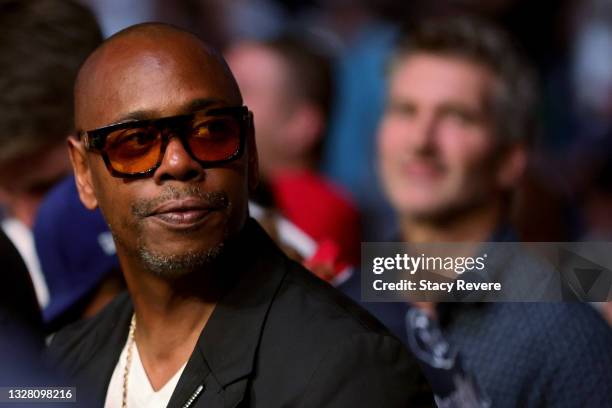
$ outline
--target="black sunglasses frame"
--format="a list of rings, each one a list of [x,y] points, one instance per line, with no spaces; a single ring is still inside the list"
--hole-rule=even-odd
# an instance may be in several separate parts
[[[162,118],[127,122],[110,125],[88,131],[80,132],[79,137],[83,140],[85,148],[89,151],[100,154],[108,170],[113,177],[134,179],[147,177],[153,174],[161,164],[171,137],[179,137],[184,148],[193,160],[197,162],[204,168],[215,167],[238,159],[244,151],[246,140],[246,134],[253,125],[252,114],[246,106],[207,109],[188,114]],[[239,148],[228,158],[216,161],[205,161],[197,159],[188,144],[184,132],[162,132],[162,142],[159,157],[155,165],[146,171],[134,173],[126,173],[115,170],[105,149],[106,140],[109,134],[117,130],[130,129],[141,127],[154,126],[162,130],[175,130],[183,127],[197,116],[203,114],[210,117],[229,115],[238,119],[240,125]]]

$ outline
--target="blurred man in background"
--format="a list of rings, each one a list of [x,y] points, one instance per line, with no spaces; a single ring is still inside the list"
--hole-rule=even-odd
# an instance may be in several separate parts
[[[378,134],[380,169],[386,193],[400,220],[397,240],[413,243],[446,242],[517,241],[509,220],[513,191],[518,185],[526,165],[528,146],[534,132],[535,87],[530,73],[506,36],[495,28],[476,20],[452,18],[426,22],[401,40],[390,66],[387,107]],[[429,332],[423,338],[434,352],[422,361],[437,394],[451,399],[464,393],[465,382],[457,381],[465,372],[472,373],[484,392],[478,402],[485,405],[489,399],[495,407],[536,406],[607,406],[612,388],[612,332],[589,306],[581,304],[493,303],[419,304],[428,313],[413,317],[415,308],[405,304],[370,303],[366,306],[413,348],[418,343],[410,340]],[[444,370],[436,363],[435,350],[459,351]],[[358,282],[353,279],[344,289],[354,297],[359,297]],[[436,384],[454,384],[450,389],[436,390]]]
[[[44,194],[70,171],[66,145],[66,139],[73,129],[72,90],[78,68],[85,58],[101,41],[101,35],[95,19],[90,11],[75,1],[65,0],[37,0],[27,1],[1,0],[0,5],[0,130],[0,207],[2,228],[19,252],[27,266],[39,306],[43,307],[49,302],[49,294],[39,266],[30,230],[39,204]]]
[[[230,48],[226,55],[244,96],[245,102],[253,110],[257,132],[257,142],[263,189],[269,189],[274,206],[293,223],[316,241],[318,248],[312,259],[306,259],[306,264],[317,272],[320,262],[331,264],[330,273],[320,276],[332,280],[348,266],[357,264],[359,256],[360,234],[358,213],[345,194],[319,174],[320,159],[332,103],[332,85],[330,61],[305,37],[300,38],[294,35],[286,34],[264,41],[252,41],[239,43]]]
[[[43,345],[44,335],[40,309],[49,303],[49,292],[39,266],[30,230],[40,201],[46,192],[70,170],[65,140],[72,130],[72,89],[77,70],[88,54],[102,39],[94,18],[88,10],[76,2],[68,0],[0,0],[0,258],[2,262],[0,290],[0,386],[23,387],[62,385],[57,374],[48,372],[39,361],[38,354]]]

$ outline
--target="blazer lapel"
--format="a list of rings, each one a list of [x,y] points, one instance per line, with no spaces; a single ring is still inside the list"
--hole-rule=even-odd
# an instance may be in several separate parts
[[[168,404],[167,408],[182,408],[186,406],[193,408],[202,406],[207,408],[212,407],[212,408],[223,407],[223,402],[222,397],[219,392],[220,388],[213,379],[209,366],[200,350],[196,347],[189,360]]]
[[[201,384],[204,388],[194,399],[190,407],[217,407],[232,408],[237,406],[244,398],[247,391],[250,375],[253,370],[257,350],[268,311],[275,295],[285,275],[287,259],[257,224],[250,219],[245,229],[244,255],[238,265],[240,277],[235,284],[216,306],[198,341],[195,349],[181,377],[168,406],[170,408],[183,408]]]

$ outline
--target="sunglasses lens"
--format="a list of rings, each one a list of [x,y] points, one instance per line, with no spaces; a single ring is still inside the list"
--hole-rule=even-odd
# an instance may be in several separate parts
[[[205,162],[213,162],[226,160],[231,158],[240,150],[240,139],[241,127],[240,123],[237,119],[230,116],[220,116],[222,117],[209,118],[199,123],[197,117],[191,135],[187,138],[189,146],[194,156],[199,160]]]
[[[234,115],[235,110],[228,113],[221,112],[211,115],[204,112],[199,112],[192,115],[182,115],[154,120],[150,120],[129,124],[127,128],[123,128],[111,131],[104,136],[105,143],[102,148],[94,148],[102,151],[115,176],[119,177],[140,176],[157,167],[162,157],[170,137],[178,137],[195,160],[202,165],[213,164],[230,160],[237,158],[241,150],[244,113]]]
[[[119,172],[127,174],[133,174],[147,171],[155,166],[159,158],[161,146],[161,133],[154,128],[133,128],[131,129],[123,129],[113,132],[108,136],[105,149],[113,169]]]

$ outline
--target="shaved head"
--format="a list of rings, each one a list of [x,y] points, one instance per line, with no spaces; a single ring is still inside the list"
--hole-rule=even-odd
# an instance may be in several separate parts
[[[109,118],[101,112],[108,104],[113,104],[116,98],[122,98],[134,88],[143,85],[137,82],[146,81],[149,74],[162,70],[178,70],[182,72],[178,75],[187,77],[193,74],[199,74],[213,82],[216,88],[223,89],[226,99],[220,102],[240,106],[242,99],[237,84],[223,57],[215,50],[192,33],[164,23],[143,23],[125,29],[110,37],[89,56],[79,71],[75,86],[75,122],[77,129],[82,130],[98,127],[123,118]],[[136,109],[145,111],[147,107],[144,100],[142,106]]]

